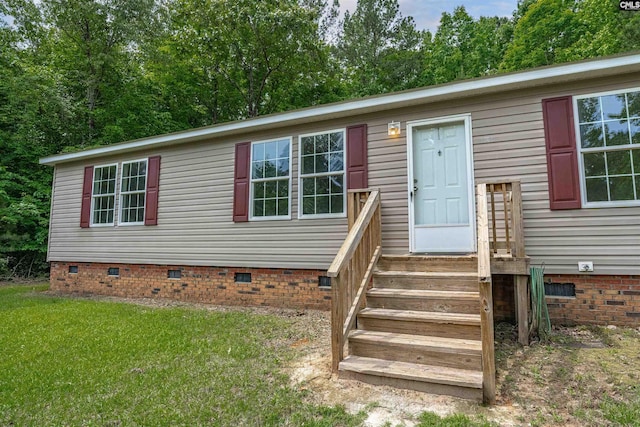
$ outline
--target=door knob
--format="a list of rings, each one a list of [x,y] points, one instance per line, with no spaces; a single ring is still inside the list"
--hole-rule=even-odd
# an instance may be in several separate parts
[[[416,186],[414,186],[413,189],[414,192],[417,192],[418,191],[418,187]]]

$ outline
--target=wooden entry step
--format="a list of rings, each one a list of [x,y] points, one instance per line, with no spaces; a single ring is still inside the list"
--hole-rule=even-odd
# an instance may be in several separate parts
[[[374,286],[383,288],[404,289],[428,290],[459,291],[477,292],[478,288],[478,283],[477,272],[447,272],[381,271],[376,271],[374,274]]]
[[[367,303],[368,307],[395,309],[414,310],[436,312],[448,312],[457,313],[474,314],[479,312],[479,293],[477,292],[419,290],[411,289],[373,288],[367,292]]]
[[[438,255],[434,256],[424,255],[383,255],[378,262],[377,268],[382,271],[404,271],[427,272],[464,272],[477,273],[477,254],[459,255]]]
[[[435,394],[442,394],[460,397],[465,399],[482,401],[482,371],[426,365],[397,361],[355,356],[351,355],[341,362],[339,368],[341,377],[353,379],[377,385],[387,385]]]
[[[480,370],[481,366],[481,354],[482,350],[480,341],[455,338],[449,338],[364,330],[353,330],[349,336],[350,355],[360,356],[428,365]]]
[[[358,327],[365,330],[443,337],[479,340],[481,335],[480,314],[414,311],[410,310],[398,310],[378,308],[366,308],[358,313]]]

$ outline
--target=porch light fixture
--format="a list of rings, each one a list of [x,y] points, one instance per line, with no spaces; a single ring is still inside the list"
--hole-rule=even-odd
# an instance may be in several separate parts
[[[401,132],[400,126],[400,122],[396,122],[395,121],[388,123],[388,136],[393,136],[391,137],[399,136]]]

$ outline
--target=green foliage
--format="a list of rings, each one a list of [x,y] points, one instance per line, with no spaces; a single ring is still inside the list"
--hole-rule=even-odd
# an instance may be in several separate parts
[[[426,34],[424,46],[424,68],[422,78],[422,84],[439,84],[455,80],[471,78],[496,73],[505,51],[511,40],[513,32],[512,22],[506,18],[492,17],[482,17],[475,21],[462,6],[456,8],[452,15],[443,12],[438,29],[432,39],[430,33]]]
[[[486,421],[475,421],[463,414],[455,414],[444,417],[441,417],[432,412],[424,412],[420,415],[417,427],[491,427],[497,425]]]
[[[0,346],[3,356],[0,360],[0,425],[174,425],[353,426],[362,424],[363,415],[350,415],[341,407],[315,406],[305,402],[303,393],[292,388],[288,377],[281,373],[282,363],[293,355],[291,347],[286,344],[296,332],[288,321],[276,317],[236,312],[217,313],[201,310],[152,308],[121,304],[56,298],[30,293],[30,287],[0,287]]]
[[[342,25],[342,36],[335,49],[336,56],[343,66],[350,96],[370,95],[409,88],[417,86],[417,80],[420,74],[421,61],[420,56],[421,32],[416,29],[414,20],[410,17],[402,17],[397,0],[359,0],[353,15],[346,11]]]

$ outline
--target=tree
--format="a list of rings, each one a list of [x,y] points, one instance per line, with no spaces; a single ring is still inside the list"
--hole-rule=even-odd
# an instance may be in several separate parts
[[[359,0],[353,14],[346,12],[342,24],[342,37],[335,48],[335,54],[343,67],[351,96],[369,95],[415,87],[418,81],[421,67],[420,50],[422,35],[415,27],[413,17],[402,17],[397,0]]]
[[[576,13],[576,4],[574,0],[539,0],[534,3],[525,2],[526,10],[515,26],[512,44],[508,47],[501,68],[508,71],[547,65],[576,59],[570,52],[568,48],[577,42],[586,25],[581,21]]]
[[[175,17],[169,39],[162,48],[168,57],[174,57],[179,67],[189,71],[190,76],[179,77],[178,81],[189,80],[199,86],[199,90],[191,93],[185,86],[182,95],[194,98],[210,118],[214,122],[257,116],[293,106],[298,107],[315,103],[313,88],[322,84],[325,77],[323,73],[327,62],[327,51],[321,37],[319,23],[327,4],[322,1],[308,1],[284,0],[277,2],[257,2],[250,0],[178,0],[172,7]]]
[[[441,18],[439,27],[432,39],[430,32],[425,36],[424,51],[424,67],[422,84],[438,84],[455,80],[481,76],[497,72],[499,65],[502,60],[506,48],[511,40],[513,29],[510,19],[499,17],[481,17],[476,21],[467,13],[464,7],[456,7],[452,15],[444,11]]]

